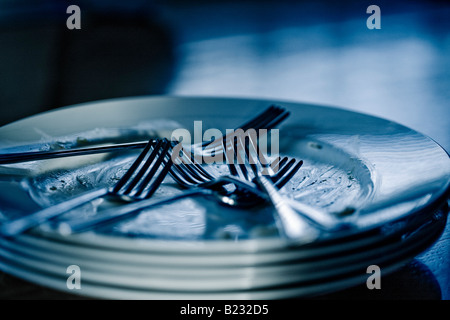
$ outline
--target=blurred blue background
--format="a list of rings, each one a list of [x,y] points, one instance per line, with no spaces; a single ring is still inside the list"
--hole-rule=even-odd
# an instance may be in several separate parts
[[[431,137],[450,151],[450,3],[446,1],[350,1],[271,1],[267,0],[159,1],[130,0],[122,1],[0,0],[0,125],[46,110],[77,103],[100,99],[128,96],[155,94],[264,98],[330,105],[379,116],[406,125]],[[449,226],[438,249],[439,259],[430,263],[433,251],[424,255],[424,260],[438,278],[443,297],[449,299]],[[66,8],[73,3],[81,8],[81,30],[67,30],[66,25]],[[377,4],[381,10],[381,29],[369,30],[366,25],[368,5]]]

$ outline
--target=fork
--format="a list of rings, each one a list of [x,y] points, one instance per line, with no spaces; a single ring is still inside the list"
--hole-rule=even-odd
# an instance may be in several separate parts
[[[161,140],[150,140],[144,149],[130,167],[116,184],[109,188],[105,187],[89,191],[69,200],[41,210],[26,216],[10,221],[5,222],[0,225],[0,234],[9,237],[15,236],[27,230],[95,199],[107,196],[123,201],[129,202],[142,200],[150,198],[157,189],[167,175],[172,163],[166,157],[171,147],[171,142],[165,138]]]
[[[210,188],[214,186],[221,187],[225,184],[229,183],[234,184],[236,188],[246,192],[250,190],[250,194],[259,196],[258,202],[265,197],[263,193],[259,192],[256,185],[251,182],[241,179],[236,178],[234,175],[223,175],[219,177],[214,176],[203,168],[200,164],[196,162],[195,157],[192,157],[182,149],[182,160],[178,158],[175,166],[170,169],[169,173],[183,188],[204,187]],[[290,159],[288,157],[280,158],[278,157],[270,164],[271,168],[276,168],[268,178],[280,189],[292,178],[299,169],[303,162],[296,162],[295,159]]]
[[[277,217],[276,221],[279,226],[281,235],[287,240],[296,244],[309,243],[315,240],[320,234],[319,230],[311,225],[310,223],[290,206],[279,192],[273,182],[266,175],[272,175],[273,171],[271,167],[267,165],[267,161],[262,154],[258,154],[256,141],[249,134],[248,138],[249,144],[245,145],[245,137],[241,135],[236,135],[227,140],[224,152],[227,158],[227,163],[232,174],[242,179],[254,182],[261,187],[264,192],[269,198],[277,213]],[[230,155],[236,156],[238,163],[234,164],[234,157],[230,159]],[[263,161],[259,160],[262,156]]]
[[[194,154],[208,155],[212,153],[218,154],[222,153],[223,149],[222,147],[224,142],[231,136],[240,129],[244,133],[251,129],[256,131],[262,129],[271,130],[287,118],[290,114],[290,112],[281,107],[273,105],[268,108],[262,113],[246,123],[236,129],[230,133],[222,136],[222,139],[218,139],[204,142],[202,143],[202,147],[199,151],[198,145],[191,145]]]
[[[259,191],[255,184],[250,182],[239,179],[231,175],[225,175],[216,177],[207,171],[196,161],[195,157],[181,149],[184,161],[177,161],[169,168],[169,173],[178,184],[187,190],[177,195],[160,199],[151,199],[129,204],[125,206],[118,207],[105,210],[101,216],[89,220],[83,219],[71,220],[60,223],[56,228],[63,234],[67,234],[86,231],[100,226],[128,218],[139,213],[143,209],[147,209],[166,204],[189,197],[200,196],[211,197],[221,203],[233,207],[245,207],[254,206],[263,200],[267,200],[267,196],[263,193]],[[286,157],[273,161],[271,165],[279,168],[278,172],[270,177],[277,187],[282,188],[300,167]],[[241,192],[228,191],[223,187],[232,184]],[[172,161],[174,157],[167,155]]]
[[[134,142],[124,143],[106,146],[99,146],[71,149],[44,151],[19,152],[0,154],[0,165],[39,160],[82,155],[102,153],[122,150],[143,148],[147,145],[147,141]],[[240,128],[245,131],[252,128],[256,130],[261,129],[271,129],[286,119],[291,114],[283,108],[272,105],[263,112],[235,129]],[[203,152],[210,152],[219,150],[218,145],[216,140],[212,140],[192,145],[192,150],[199,154],[203,154]],[[226,135],[222,137],[225,139]]]
[[[255,142],[255,136],[249,135],[249,145],[242,145],[242,134],[240,137],[240,148],[236,148],[241,151],[245,150],[244,155],[244,160],[247,156],[247,166],[249,166],[255,177],[252,179],[250,178],[249,171],[245,165],[240,164],[240,171],[233,165],[229,166],[230,170],[234,170],[233,174],[238,176],[247,175],[247,179],[255,182],[260,186],[264,183],[263,189],[274,189],[272,192],[273,196],[285,203],[283,205],[287,206],[291,208],[314,225],[322,230],[329,232],[336,231],[350,226],[350,222],[338,218],[324,211],[293,199],[277,194],[281,187],[277,184],[274,185],[275,189],[270,184],[274,182],[272,178],[267,182],[267,177],[271,178],[274,170],[274,165],[267,166],[268,162],[263,154],[257,152],[257,145]],[[303,164],[303,160],[299,160],[297,165]],[[292,178],[286,176],[285,178]]]

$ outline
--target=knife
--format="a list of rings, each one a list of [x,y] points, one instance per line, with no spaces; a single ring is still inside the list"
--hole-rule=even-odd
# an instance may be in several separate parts
[[[85,147],[81,148],[67,149],[56,150],[42,151],[34,151],[15,153],[0,154],[0,165],[5,164],[11,164],[21,162],[41,160],[73,156],[77,156],[91,154],[104,153],[113,151],[117,151],[135,149],[143,148],[148,144],[148,140],[144,141],[132,142],[101,146]]]

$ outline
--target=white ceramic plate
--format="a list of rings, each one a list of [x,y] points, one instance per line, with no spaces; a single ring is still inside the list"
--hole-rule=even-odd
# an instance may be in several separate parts
[[[399,259],[414,252],[418,253],[419,249],[431,243],[442,230],[446,220],[442,217],[440,221],[430,221],[419,229],[407,234],[399,234],[379,245],[371,245],[359,250],[318,259],[295,261],[291,263],[281,263],[273,260],[270,265],[235,267],[200,265],[194,267],[177,264],[161,266],[148,264],[144,265],[132,263],[115,263],[102,259],[102,252],[95,258],[81,260],[68,253],[64,254],[59,252],[55,253],[37,249],[30,249],[30,246],[17,244],[12,241],[2,241],[2,248],[0,254],[3,258],[34,270],[38,273],[49,273],[64,279],[67,267],[75,260],[82,271],[83,282],[94,283],[109,286],[119,286],[136,289],[203,292],[217,292],[233,290],[252,290],[321,280],[340,277],[345,278],[347,274],[363,270],[370,264],[382,265],[385,261]]]
[[[81,290],[69,290],[66,285],[67,277],[64,265],[59,268],[57,264],[47,264],[39,259],[34,260],[13,252],[2,249],[0,260],[0,267],[7,272],[39,284],[59,290],[98,298],[117,299],[266,299],[279,299],[297,297],[305,297],[334,291],[364,282],[367,278],[365,271],[368,264],[376,264],[382,267],[384,275],[396,270],[432,243],[441,232],[445,224],[445,219],[441,217],[440,221],[436,221],[403,239],[401,246],[398,250],[394,247],[399,247],[399,243],[375,249],[379,254],[361,255],[359,260],[340,268],[331,268],[331,272],[323,269],[310,274],[303,272],[301,264],[297,266],[299,271],[286,274],[265,274],[258,278],[258,272],[253,271],[254,276],[248,275],[242,279],[229,279],[221,277],[217,278],[212,277],[207,281],[200,279],[185,278],[175,279],[165,279],[158,277],[145,276],[134,278],[123,274],[111,275],[97,271],[97,273],[90,271],[82,273],[83,278]],[[187,286],[180,291],[179,279]],[[235,283],[235,286],[223,285],[226,283]],[[327,260],[321,263],[326,264]]]
[[[178,266],[177,272],[187,267],[205,268],[212,268],[210,275],[233,274],[229,267],[235,267],[237,281],[214,283],[200,288],[209,290],[254,288],[255,284],[244,275],[250,268],[261,282],[258,286],[291,283],[305,278],[305,274],[295,273],[295,268],[309,268],[300,260],[314,257],[320,261],[332,264],[334,259],[326,259],[328,254],[340,255],[334,263],[348,259],[367,266],[369,255],[360,254],[368,247],[383,248],[382,241],[397,232],[405,232],[421,221],[428,221],[433,211],[448,196],[450,181],[450,163],[448,155],[432,140],[415,131],[395,123],[378,118],[334,108],[287,102],[237,99],[153,97],[141,97],[129,99],[116,99],[68,107],[34,116],[0,128],[0,148],[9,152],[49,148],[56,145],[69,148],[81,143],[141,139],[157,135],[169,137],[176,128],[192,129],[194,121],[202,120],[203,130],[216,127],[223,132],[237,126],[272,104],[281,105],[290,111],[291,115],[280,127],[280,153],[305,160],[303,167],[282,191],[288,196],[333,214],[349,207],[356,209],[356,213],[349,217],[353,227],[332,233],[323,232],[317,242],[297,247],[287,247],[274,231],[273,212],[269,209],[250,211],[230,210],[203,199],[187,200],[141,213],[137,217],[97,231],[64,236],[49,228],[37,228],[13,241],[3,238],[2,267],[5,271],[54,288],[62,288],[55,281],[62,277],[55,269],[68,263],[75,264],[86,262],[88,277],[86,294],[101,297],[166,297],[153,289],[192,289],[192,282],[181,273],[184,283],[176,284],[168,280],[139,283],[132,271],[145,274],[146,266],[163,273],[161,266]],[[0,166],[0,186],[7,196],[0,198],[0,219],[26,214],[70,197],[99,184],[108,185],[111,175],[133,159],[133,153],[117,156],[97,155]],[[361,276],[350,276],[328,282],[323,277],[331,275],[311,272],[307,276],[325,281],[311,287],[218,294],[208,297],[201,294],[193,296],[206,298],[223,297],[281,297],[314,292],[353,283]],[[111,287],[97,270],[106,267],[107,274],[127,274]],[[430,244],[424,239],[413,245],[399,244],[398,252],[414,255],[416,246]],[[67,215],[95,215],[95,205],[90,204]],[[396,261],[395,254],[386,257],[392,270],[404,260],[400,257]],[[165,196],[174,186],[166,180],[158,196]],[[282,274],[288,269],[295,275],[289,280]],[[181,294],[165,293],[170,298],[187,297]],[[330,272],[350,272],[354,270],[345,267]],[[274,269],[264,269],[264,264],[275,264]],[[145,292],[130,287],[145,286]],[[271,272],[279,276],[263,277]]]

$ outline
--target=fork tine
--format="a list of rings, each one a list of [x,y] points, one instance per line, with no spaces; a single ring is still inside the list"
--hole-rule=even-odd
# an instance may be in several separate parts
[[[250,121],[242,125],[240,129],[242,129],[245,131],[248,129],[265,127],[268,122],[268,121],[273,122],[268,119],[271,119],[275,117],[278,117],[286,111],[282,108],[277,106],[272,105],[262,113],[258,116]]]
[[[284,164],[278,167],[278,172],[270,177],[270,178],[274,184],[275,183],[284,176],[289,169],[296,163],[296,160],[294,159],[290,159],[284,166]],[[286,158],[286,160],[285,163],[287,160]]]
[[[213,176],[203,168],[200,164],[196,163],[193,164],[197,172],[201,173],[204,177],[208,179],[208,180],[215,179],[215,177]]]
[[[241,136],[237,136],[235,142],[235,152],[237,164],[240,171],[246,180],[250,180],[249,171],[248,171],[246,166],[247,158],[247,154],[245,151],[245,147],[242,143]]]
[[[280,112],[285,111],[281,107],[277,107],[273,105],[254,118],[243,124],[238,128],[235,129],[242,129],[245,131],[250,128],[260,127],[262,125],[266,122],[267,122],[273,117],[278,116]],[[213,142],[207,141],[203,143],[204,147],[208,146],[208,147],[213,145],[213,144],[217,146],[218,143],[221,143],[221,141],[214,140]],[[227,139],[225,135],[223,140]]]
[[[269,116],[273,114],[273,113],[277,111],[277,107],[273,105],[272,105],[256,117],[249,121],[241,125],[243,126],[239,127],[242,129],[255,127],[255,125],[260,123]]]
[[[273,160],[271,164],[270,164],[272,168],[276,168],[280,166],[280,163],[284,160],[282,159],[278,156],[275,160]]]
[[[262,153],[260,153],[258,149],[258,145],[257,140],[256,142],[257,137],[252,137],[251,135],[247,135],[248,139],[245,139],[245,136],[240,136],[241,146],[244,142],[245,146],[245,154],[247,158],[248,164],[247,164],[252,170],[255,175],[256,175],[258,171],[264,172],[264,168],[268,167],[271,169],[269,163]],[[271,171],[267,174],[273,174],[273,172]]]
[[[135,193],[130,195],[136,197],[141,197],[141,195],[155,175],[165,159],[170,147],[169,141],[167,139],[163,139],[160,144],[155,147],[154,151],[147,160],[145,164],[145,170],[140,170],[146,175],[139,177],[139,183],[136,187],[138,188],[129,191]],[[152,186],[146,194],[152,194],[156,189]],[[169,169],[165,170],[168,166],[166,165],[163,169],[158,178],[162,176],[164,179],[163,173]],[[151,163],[153,165],[150,167]],[[150,169],[148,172],[148,167]]]
[[[185,177],[185,173],[181,170],[180,169],[178,165],[175,165],[170,168],[169,172],[173,179],[174,178],[181,186],[188,187],[190,186],[195,182],[191,180],[190,181],[189,177]]]
[[[210,179],[207,174],[202,173],[204,172],[197,168],[197,164],[200,167],[195,161],[195,159],[192,160],[189,154],[186,153],[183,148],[180,151],[182,155],[183,159],[177,162],[175,171],[179,173],[177,174],[185,181],[182,183],[189,185],[196,184],[204,182],[211,180]]]
[[[193,168],[194,167],[193,165],[189,165],[182,163],[176,165],[179,169],[182,175],[191,183],[195,184],[204,182],[210,180],[203,177],[196,172]]]
[[[235,153],[237,154],[238,166],[242,174],[246,180],[251,181],[250,172],[256,173],[256,163],[258,162],[253,159],[253,152],[250,152],[250,146],[246,144],[245,135],[240,134],[236,136],[235,143]],[[249,145],[251,140],[251,138],[249,135]],[[250,166],[250,170],[249,171],[248,166]]]
[[[279,162],[278,167],[280,167],[284,166],[284,165],[288,160],[289,158],[287,157],[285,157]]]
[[[141,196],[141,198],[146,199],[147,199],[152,196],[159,187],[168,173],[171,168],[173,164],[171,160],[171,157],[166,157],[169,151],[169,149],[165,149],[164,156],[161,157],[166,160],[164,161],[163,162],[163,168],[157,177],[152,183],[150,188]]]
[[[205,182],[215,178],[203,168],[195,159],[195,157],[191,157],[191,155],[189,154],[182,148],[183,155],[185,156],[184,159],[185,159],[187,163],[186,164],[182,162],[185,166],[187,170],[192,173],[196,177],[204,182]]]
[[[128,195],[132,192],[133,188],[139,183],[146,172],[159,152],[163,142],[162,140],[158,140],[152,149],[147,159],[145,159],[146,153],[141,159],[141,163],[142,165],[136,174],[136,175],[128,177],[131,179],[128,183],[125,183],[123,187],[118,190],[118,193]],[[137,167],[139,167],[139,163],[138,165]]]
[[[269,164],[275,174],[276,173],[280,170],[281,167],[282,169],[288,160],[288,157],[285,157],[281,158],[278,156],[273,162]]]
[[[237,175],[242,179],[246,180],[250,180],[250,176],[246,166],[247,159],[246,158],[247,156],[245,151],[245,147],[242,142],[242,136],[240,135],[236,135],[233,139],[234,154],[236,158],[237,163],[238,164],[233,166],[236,168]],[[234,157],[233,160],[234,162]]]
[[[245,123],[240,127],[234,129],[236,130],[241,129],[245,132],[249,129],[271,129],[277,125],[289,116],[290,112],[286,111],[284,108],[272,105],[259,115],[254,118],[246,123]],[[216,148],[220,148],[222,142],[230,138],[227,134],[221,139],[217,139],[213,141],[208,141],[203,143],[202,146],[210,150],[215,150]]]
[[[147,144],[144,149],[126,172],[116,184],[113,189],[114,194],[115,193],[119,192],[121,188],[125,185],[135,172],[152,147],[155,143],[155,140],[150,140]]]
[[[179,156],[182,156],[182,159],[178,159],[173,167],[169,171],[172,177],[181,185],[185,187],[188,187],[214,179],[215,178],[210,175],[197,163],[191,159],[190,155],[185,152],[183,148],[175,152],[180,152]],[[171,148],[171,151],[174,151],[174,143]]]
[[[239,176],[239,174],[235,166],[234,161],[234,151],[232,143],[230,138],[228,138],[222,141],[222,147],[223,153],[225,157],[225,162],[230,172],[233,176]],[[230,153],[232,153],[231,155],[230,157]]]
[[[275,186],[279,189],[283,188],[286,183],[295,175],[303,164],[303,160],[301,160],[296,163],[296,164],[287,174],[275,183]]]
[[[295,159],[290,159],[287,157],[280,159],[279,157],[270,164],[263,154],[257,152],[257,146],[256,142],[250,135],[247,140],[240,134],[235,141],[235,153],[241,153],[241,163],[238,167],[230,163],[229,167],[232,174],[245,179],[250,180],[249,171],[252,171],[256,176],[260,171],[263,175],[268,174],[270,179],[279,190],[298,172],[303,163],[303,160],[298,161]],[[274,164],[278,166],[279,170],[276,174],[273,169]],[[265,161],[261,162],[260,156]]]
[[[269,130],[273,128],[286,119],[290,114],[291,113],[287,111],[283,113],[282,113],[277,117],[275,118],[271,121],[265,125],[265,129],[267,129]]]

